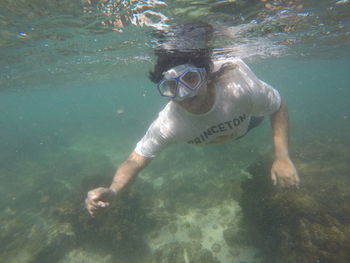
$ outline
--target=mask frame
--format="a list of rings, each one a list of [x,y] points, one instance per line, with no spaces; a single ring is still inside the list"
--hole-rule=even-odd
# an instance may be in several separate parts
[[[206,70],[203,68],[197,68],[188,64],[184,64],[186,65],[181,65],[173,68],[167,71],[162,75],[166,76],[162,79],[161,79],[157,86],[161,96],[176,100],[181,101],[187,98],[194,97],[197,93],[198,90],[203,84],[206,80]],[[191,73],[196,73],[196,77],[198,78],[198,82],[193,86],[185,80],[187,75]]]

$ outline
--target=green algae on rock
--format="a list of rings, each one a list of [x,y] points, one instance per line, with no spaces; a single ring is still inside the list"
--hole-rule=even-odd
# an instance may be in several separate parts
[[[238,228],[235,226],[231,226],[229,227],[223,231],[223,236],[226,243],[229,247],[234,247],[251,244],[251,241],[247,232],[243,225]]]
[[[245,218],[249,225],[252,232],[256,237],[256,245],[266,252],[266,257],[281,258],[287,262],[298,262],[302,263],[317,262],[342,263],[350,262],[350,222],[349,218],[350,212],[350,194],[348,190],[350,183],[348,176],[343,176],[350,173],[349,165],[344,171],[343,158],[324,158],[317,161],[304,162],[300,160],[296,162],[299,172],[302,176],[302,189],[294,189],[284,190],[273,187],[267,178],[271,165],[270,161],[259,161],[250,168],[253,178],[244,182],[241,204]]]
[[[56,219],[70,223],[77,238],[77,242],[85,247],[90,247],[92,251],[103,251],[108,254],[112,254],[118,251],[118,255],[129,259],[130,263],[138,260],[134,258],[140,255],[146,255],[147,246],[142,238],[149,228],[153,227],[154,221],[151,213],[145,211],[150,209],[148,199],[143,197],[138,191],[133,188],[126,193],[121,193],[119,198],[113,204],[103,215],[98,215],[93,218],[89,215],[83,206],[86,190],[98,182],[107,181],[108,177],[98,176],[84,179],[82,184],[81,189],[77,189],[77,191],[60,204],[54,207],[52,211],[52,216]],[[138,251],[138,255],[133,252],[136,248]],[[144,189],[148,186],[143,185]]]

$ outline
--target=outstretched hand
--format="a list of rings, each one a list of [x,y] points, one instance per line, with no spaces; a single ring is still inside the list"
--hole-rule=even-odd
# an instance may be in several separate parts
[[[88,192],[87,197],[85,200],[86,207],[90,215],[93,217],[97,214],[102,211],[110,205],[110,203],[113,199],[116,194],[117,193],[109,188],[99,187]]]
[[[278,158],[273,162],[271,170],[271,177],[273,185],[277,185],[286,188],[294,186],[299,187],[300,181],[297,171],[293,163],[292,162],[289,157],[284,157],[282,158]]]

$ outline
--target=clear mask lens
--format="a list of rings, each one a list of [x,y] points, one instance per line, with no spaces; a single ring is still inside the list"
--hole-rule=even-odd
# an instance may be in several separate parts
[[[172,98],[176,96],[178,82],[175,80],[163,80],[159,85],[159,90],[162,95],[168,97]]]
[[[193,89],[190,89],[186,86],[180,83],[179,82],[178,92],[178,96],[174,99],[181,100],[195,96],[197,92]]]
[[[188,87],[193,89],[197,88],[197,87],[201,81],[201,77],[199,72],[195,71],[190,71],[188,72],[182,76],[180,80],[185,83]]]

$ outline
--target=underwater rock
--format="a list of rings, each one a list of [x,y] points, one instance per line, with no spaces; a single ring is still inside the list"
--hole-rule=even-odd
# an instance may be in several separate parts
[[[188,231],[188,236],[193,239],[196,240],[200,240],[202,237],[202,232],[200,227],[196,226],[189,226]]]
[[[230,247],[235,245],[236,243],[236,231],[237,233],[236,229],[231,227],[232,228],[228,228],[223,231],[223,235],[224,239],[225,240],[227,245],[230,246]]]
[[[215,258],[209,250],[203,249],[199,242],[195,242],[175,242],[169,243],[164,245],[159,248],[153,253],[152,257],[148,263],[219,263],[218,259]]]
[[[76,189],[76,191],[63,202],[53,207],[51,213],[53,218],[61,222],[67,222],[71,225],[73,233],[76,237],[77,243],[81,246],[91,247],[91,252],[98,251],[103,251],[107,254],[112,254],[118,252],[118,256],[128,260],[128,262],[139,262],[135,257],[147,254],[147,245],[142,238],[148,230],[152,229],[157,224],[157,219],[153,217],[158,214],[152,211],[153,204],[149,199],[149,195],[144,195],[136,188],[141,187],[144,193],[150,186],[140,180],[127,192],[121,193],[108,210],[103,213],[92,218],[87,212],[83,205],[87,190],[93,188],[93,185],[97,185],[102,182],[107,180],[99,175],[95,177],[91,176],[83,181],[80,189]],[[135,255],[135,249],[139,252]],[[117,261],[118,257],[114,255]]]
[[[158,193],[158,198],[164,202],[164,209],[172,213],[181,214],[185,214],[194,209],[205,209],[219,205],[225,200],[236,197],[240,192],[239,180],[232,175],[232,169],[227,170],[217,168],[218,165],[214,163],[209,165],[209,160],[206,165],[210,168],[203,172],[203,167],[193,167],[184,169],[184,174],[178,174],[174,173],[173,177],[168,176]],[[178,168],[174,168],[174,171],[178,171]],[[211,175],[215,173],[215,177]]]
[[[74,246],[76,239],[75,233],[72,230],[72,226],[68,223],[51,223],[49,227],[46,232],[46,235],[40,243],[40,233],[36,233],[38,234],[33,237],[33,244],[29,246],[32,254],[32,258],[29,262],[33,263],[38,262],[55,262],[61,258],[64,254]]]
[[[26,221],[22,221],[20,217],[15,216],[5,224],[2,224],[0,235],[1,247],[0,256],[1,262],[32,263],[41,262],[39,263],[53,262],[57,262],[67,250],[74,246],[76,239],[75,235],[69,223],[66,223],[47,221],[42,220],[38,214],[38,217],[28,216]]]
[[[16,248],[20,247],[25,245],[25,240],[28,233],[29,225],[26,221],[21,218],[17,216],[13,210],[9,208],[3,210],[0,216],[0,242],[1,246],[0,253],[0,259],[12,258],[15,253]]]
[[[234,227],[229,227],[223,231],[223,236],[226,243],[229,247],[235,247],[237,246],[249,244],[250,240],[248,235],[247,234],[245,229]]]
[[[220,244],[216,243],[214,243],[211,248],[211,250],[215,253],[217,253],[221,251],[221,247]]]
[[[116,263],[115,259],[113,259],[111,255],[102,255],[98,254],[88,251],[86,251],[82,249],[73,249],[73,250],[66,254],[59,262],[60,263],[107,263]]]
[[[169,226],[169,232],[173,234],[173,235],[176,234],[176,233],[178,229],[177,225],[175,223],[171,223]]]
[[[350,195],[349,191],[350,183],[350,178],[343,175],[349,175],[350,171],[349,165],[344,163],[344,157],[330,159],[328,155],[318,160],[306,163],[296,162],[299,172],[302,176],[302,189],[280,189],[273,187],[267,178],[270,172],[271,162],[266,160],[259,161],[250,168],[253,178],[243,183],[243,192],[241,203],[245,221],[249,224],[251,235],[255,236],[255,244],[266,252],[266,257],[276,259],[280,258],[285,262],[293,262],[307,263],[314,262],[343,263],[350,262]]]

